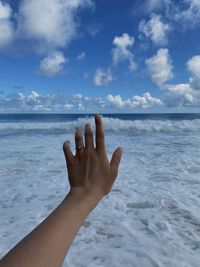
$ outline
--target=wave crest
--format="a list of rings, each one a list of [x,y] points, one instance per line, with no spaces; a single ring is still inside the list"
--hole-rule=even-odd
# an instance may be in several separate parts
[[[144,120],[124,120],[116,118],[111,118],[103,117],[105,131],[120,132],[164,132],[180,132],[184,131],[189,132],[193,132],[200,131],[200,119],[188,120],[152,120],[148,119]],[[74,121],[66,122],[18,122],[12,123],[14,122],[8,122],[0,123],[0,130],[32,130],[37,131],[43,130],[50,131],[73,132],[77,128],[84,128],[85,123],[90,123],[94,129],[94,118],[80,118]]]

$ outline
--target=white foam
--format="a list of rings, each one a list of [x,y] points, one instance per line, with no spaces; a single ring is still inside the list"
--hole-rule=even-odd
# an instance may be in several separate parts
[[[181,132],[181,131],[194,132],[200,131],[200,119],[188,120],[133,120],[135,121],[129,120],[125,120],[114,118],[109,118],[105,117],[104,119],[103,117],[105,130],[107,131],[120,132],[118,131],[139,132]],[[80,118],[74,121],[66,122],[60,122],[62,123],[54,122],[23,122],[14,123],[8,122],[0,123],[0,130],[36,130],[63,131],[74,132],[74,129],[79,128],[84,128],[85,123],[90,123],[94,129],[94,118]]]
[[[152,134],[140,135],[110,134],[106,136],[107,148],[110,157],[116,146],[121,145],[124,150],[123,156],[118,177],[111,193],[104,198],[90,215],[74,241],[63,267],[96,267],[101,266],[106,267],[110,266],[117,267],[125,266],[130,267],[136,266],[149,267],[186,266],[199,267],[200,257],[200,223],[199,189],[200,183],[200,139],[199,132],[191,130],[195,125],[195,121],[174,121],[164,121],[162,125],[163,129],[177,129],[179,124],[180,134],[165,134]],[[62,144],[65,139],[74,140],[73,133],[53,134],[42,136],[36,133],[33,135],[19,134],[15,136],[5,136],[1,138],[0,155],[0,187],[1,191],[0,198],[0,258],[4,254],[48,215],[64,197],[69,188],[66,176],[66,169],[62,149]],[[126,126],[126,121],[104,118],[105,127],[118,133],[120,128],[121,133],[133,128],[132,121]],[[146,129],[147,125],[152,129],[152,123],[156,127],[157,121],[136,121],[137,125],[136,129]],[[73,123],[65,123],[70,130],[83,124],[91,118],[78,120]],[[183,129],[193,132],[185,135]],[[41,127],[44,127],[44,123],[40,123]],[[33,125],[38,127],[38,123]]]

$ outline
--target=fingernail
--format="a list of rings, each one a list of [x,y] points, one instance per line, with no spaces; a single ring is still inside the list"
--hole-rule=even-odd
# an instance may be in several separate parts
[[[119,147],[119,150],[122,154],[123,152],[123,148],[121,147]]]
[[[77,128],[76,130],[76,134],[82,133],[81,132],[80,128]]]
[[[86,129],[90,129],[91,127],[89,123],[88,122],[85,126]]]

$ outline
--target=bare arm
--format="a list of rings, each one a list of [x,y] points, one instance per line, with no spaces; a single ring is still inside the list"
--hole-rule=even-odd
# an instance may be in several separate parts
[[[92,131],[90,125],[86,123],[85,130],[85,143],[79,129],[75,135],[76,151],[76,155],[73,155],[69,146],[69,142],[65,142],[63,147],[68,171],[68,175],[70,186],[70,191],[66,197],[58,207],[38,226],[27,236],[12,249],[0,262],[0,267],[60,267],[62,264],[65,256],[69,249],[72,242],[88,214],[94,209],[103,196],[109,193],[116,178],[122,153],[122,148],[115,149],[110,163],[108,160],[105,148],[104,139],[104,133],[102,121],[99,115],[95,115],[96,131],[96,147],[94,144]]]

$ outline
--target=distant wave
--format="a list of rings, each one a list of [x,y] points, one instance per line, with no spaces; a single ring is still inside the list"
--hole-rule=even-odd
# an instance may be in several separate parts
[[[193,132],[200,131],[200,119],[188,120],[123,120],[115,118],[108,118],[103,118],[104,123],[104,127],[106,131],[117,132],[173,132],[180,132],[184,131],[189,132]],[[66,122],[60,122],[62,123],[54,122],[6,122],[0,123],[0,130],[40,130],[68,132],[73,132],[77,128],[84,128],[85,123],[90,123],[94,129],[94,118],[80,118],[74,121]]]

